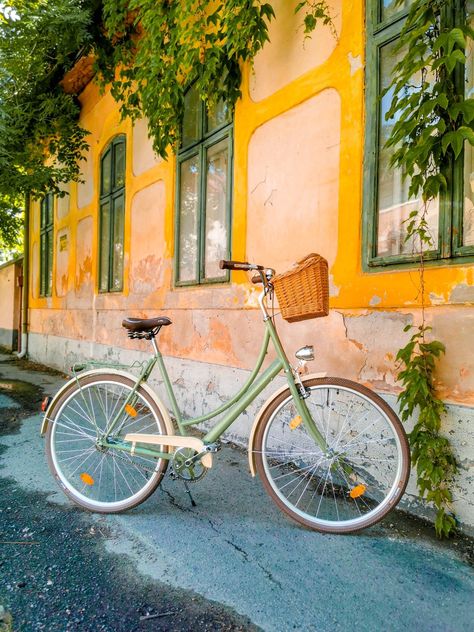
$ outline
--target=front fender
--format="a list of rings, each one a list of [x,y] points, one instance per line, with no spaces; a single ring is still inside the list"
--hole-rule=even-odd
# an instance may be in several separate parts
[[[73,384],[79,383],[86,377],[93,375],[107,374],[119,375],[130,379],[136,383],[137,377],[127,372],[114,369],[103,369],[94,369],[83,372],[79,375],[72,378],[62,386],[52,399],[45,413],[41,427],[40,433],[43,437],[47,431],[51,416],[60,399],[66,390]],[[141,386],[156,404],[163,418],[167,433],[173,435],[174,429],[169,413],[166,407],[156,394],[147,383],[142,383]]]
[[[254,444],[257,428],[262,417],[266,410],[273,400],[290,387],[286,384],[271,394],[271,395],[262,406],[256,416],[250,433],[248,447],[248,455],[249,467],[252,477],[256,476]],[[309,379],[316,378],[323,378],[327,376],[326,372],[321,373],[314,373],[306,375],[302,378],[303,382]]]

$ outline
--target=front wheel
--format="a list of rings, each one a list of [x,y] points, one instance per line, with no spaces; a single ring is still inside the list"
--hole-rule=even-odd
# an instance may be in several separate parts
[[[257,470],[266,490],[281,510],[299,523],[317,531],[342,534],[358,531],[379,522],[398,503],[406,487],[410,469],[410,454],[406,434],[398,418],[388,404],[377,394],[357,383],[337,378],[310,378],[303,382],[309,394],[305,401],[313,421],[324,439],[325,446],[321,447],[313,438],[298,413],[289,388],[271,401],[261,418],[256,432],[254,445]]]
[[[46,442],[46,452],[50,470],[64,492],[77,504],[89,510],[101,513],[115,513],[129,509],[141,503],[154,491],[161,481],[168,464],[167,459],[132,455],[127,451],[102,446],[100,439],[120,412],[119,422],[109,437],[109,443],[123,444],[126,433],[167,434],[166,426],[157,405],[143,388],[139,387],[131,399],[129,404],[125,405],[135,385],[134,380],[128,376],[101,373],[78,377],[62,395],[50,413]],[[163,445],[160,451],[168,451]]]

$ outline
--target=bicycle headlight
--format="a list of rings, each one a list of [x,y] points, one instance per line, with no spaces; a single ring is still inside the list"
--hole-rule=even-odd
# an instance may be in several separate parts
[[[295,355],[298,360],[303,361],[305,362],[314,360],[314,347],[311,345],[307,345],[296,351]]]

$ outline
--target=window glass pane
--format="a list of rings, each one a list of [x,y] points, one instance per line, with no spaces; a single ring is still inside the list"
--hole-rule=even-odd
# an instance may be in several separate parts
[[[180,281],[193,281],[198,279],[197,269],[198,247],[198,216],[199,194],[199,157],[197,155],[181,163],[180,170],[180,180],[179,237],[179,250],[178,277]]]
[[[206,214],[205,237],[205,278],[218,278],[226,276],[226,272],[219,269],[219,260],[227,258],[228,231],[227,222],[227,191],[228,185],[227,181],[228,167],[228,138],[208,148],[206,164]]]
[[[47,255],[46,278],[46,294],[50,296],[52,292],[53,270],[53,232],[52,230],[47,232],[47,238],[48,246]]]
[[[207,131],[210,132],[213,130],[230,121],[230,112],[228,107],[226,103],[222,100],[208,110],[207,117]]]
[[[399,0],[381,0],[381,13],[382,21],[390,17],[404,9],[408,9],[411,4],[412,4],[413,0],[404,0],[403,2],[399,2]]]
[[[101,193],[102,195],[110,193],[111,189],[111,158],[112,154],[110,148],[103,157],[101,164]]]
[[[102,291],[108,291],[109,258],[110,236],[110,203],[108,202],[103,204],[102,203],[100,215],[100,240],[99,244],[100,258],[100,270],[99,289]]]
[[[385,144],[389,137],[394,123],[393,119],[385,120],[385,116],[388,110],[393,97],[393,89],[382,97],[379,108],[379,151],[378,174],[378,227],[377,256],[386,256],[404,254],[411,254],[419,250],[419,244],[414,243],[410,240],[406,242],[406,226],[405,222],[412,211],[421,208],[421,200],[410,199],[408,195],[409,181],[402,178],[402,170],[390,167],[390,159],[394,150],[385,148]],[[395,52],[396,42],[392,42],[381,48],[380,54],[381,90],[385,89],[390,83],[392,69],[397,62],[405,53],[405,49]],[[438,200],[429,205],[427,218],[433,245],[431,249],[436,249],[438,245]]]
[[[53,224],[53,213],[54,209],[53,202],[54,204],[54,199],[53,194],[49,193],[46,198],[46,221],[48,225]]]
[[[114,174],[114,188],[116,189],[121,187],[124,185],[125,175],[125,143],[120,141],[114,148],[115,155]]]
[[[46,226],[47,220],[47,198],[45,197],[41,200],[40,207],[40,227],[43,228]]]
[[[45,261],[47,249],[47,240],[46,233],[42,233],[40,237],[40,295],[44,296],[46,292],[46,261]]]
[[[201,100],[197,92],[193,86],[187,92],[184,98],[184,109],[182,135],[182,145],[185,146],[198,140],[199,136],[199,120],[201,109]]]
[[[463,223],[463,246],[474,246],[474,148],[466,141],[465,146],[464,169],[464,200]],[[466,69],[466,82],[465,93],[466,98],[474,98],[474,46],[472,40],[468,38],[468,45],[466,51],[467,58]],[[474,1],[469,1],[466,4],[471,29],[474,25]]]
[[[112,251],[112,284],[110,289],[117,291],[122,290],[123,272],[124,244],[124,196],[114,199],[113,205],[114,209],[113,221],[113,240],[111,245]]]

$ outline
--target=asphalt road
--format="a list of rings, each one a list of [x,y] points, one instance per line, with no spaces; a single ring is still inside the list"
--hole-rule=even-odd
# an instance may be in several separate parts
[[[62,631],[202,630],[335,631],[473,631],[474,575],[471,564],[474,556],[472,541],[462,538],[443,545],[433,538],[430,526],[395,513],[382,524],[355,536],[326,536],[304,530],[285,519],[267,497],[259,481],[249,477],[245,454],[228,446],[218,453],[214,470],[192,489],[198,507],[192,508],[181,483],[165,478],[160,489],[142,506],[119,516],[95,516],[74,507],[61,493],[49,473],[44,455],[44,444],[38,433],[41,417],[33,413],[43,392],[53,392],[62,382],[61,378],[0,358],[0,494],[0,601],[13,616],[15,632],[35,630]]]

